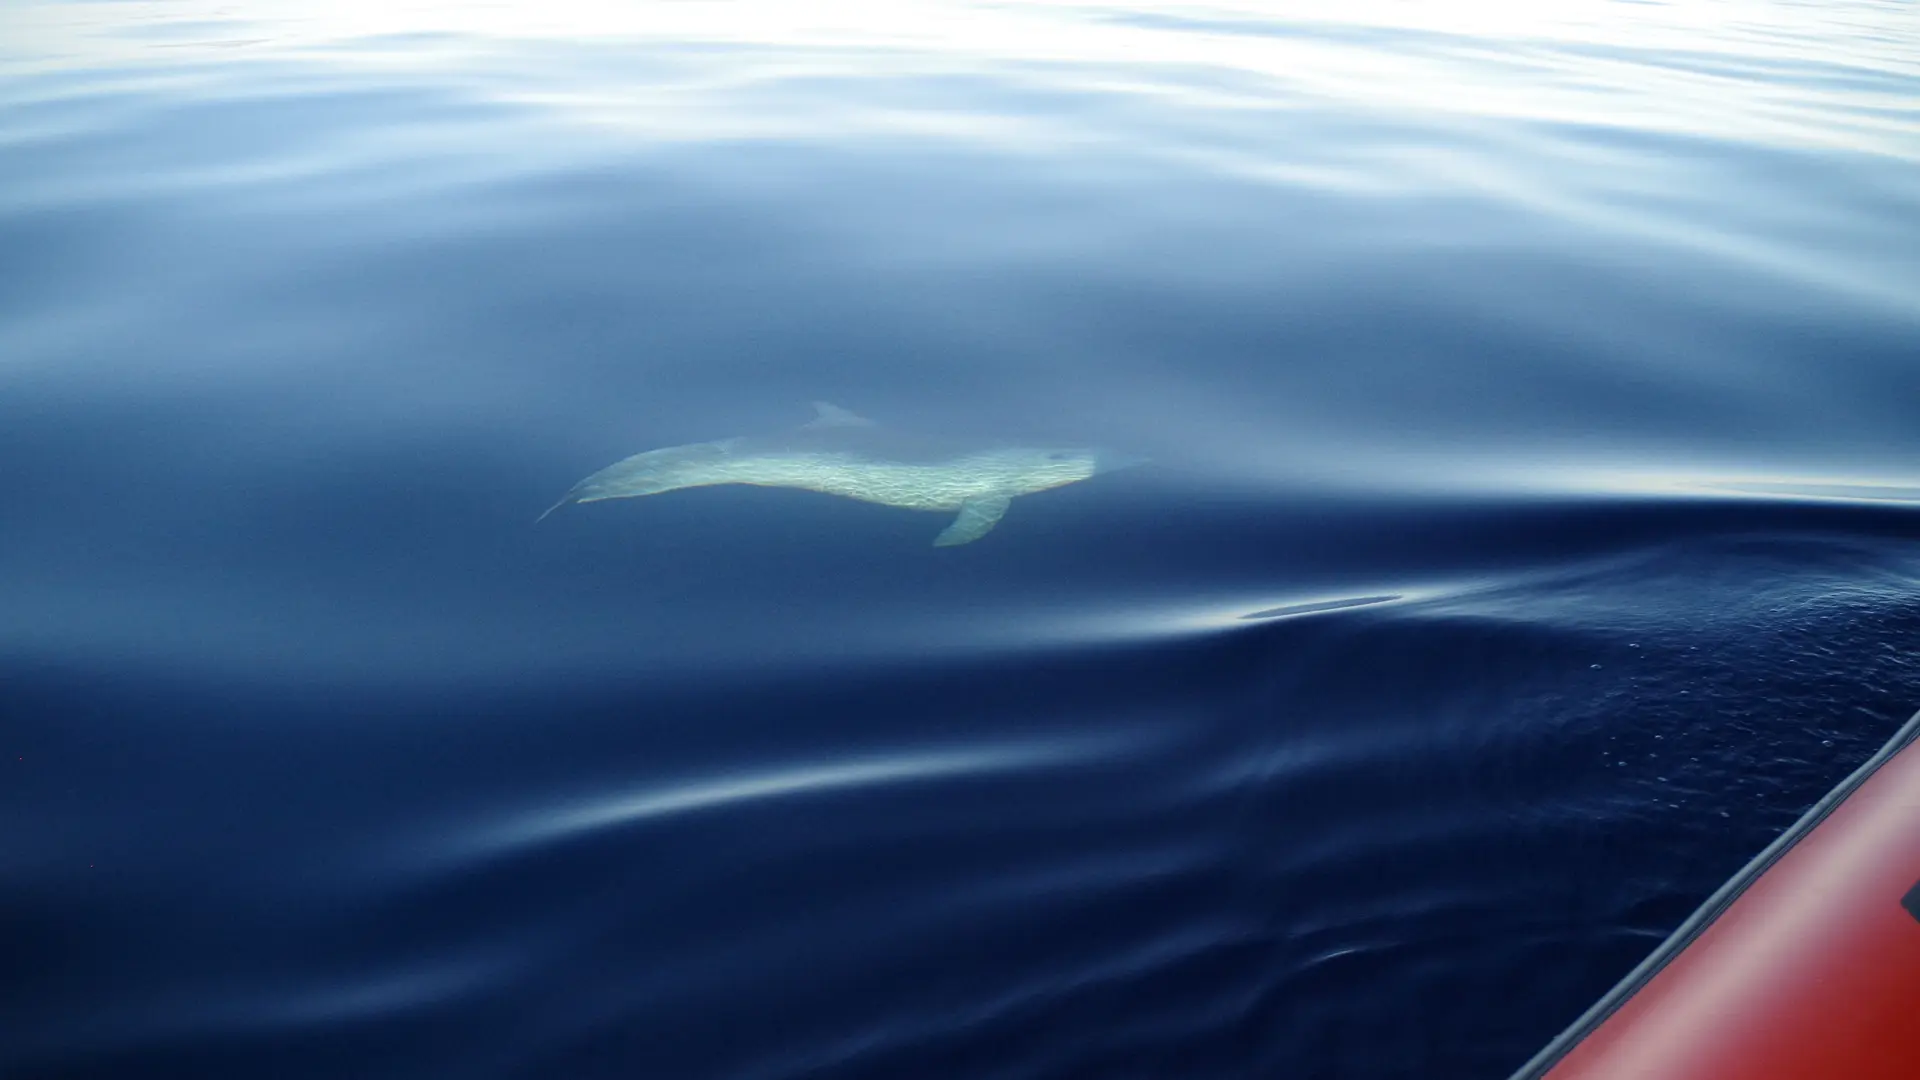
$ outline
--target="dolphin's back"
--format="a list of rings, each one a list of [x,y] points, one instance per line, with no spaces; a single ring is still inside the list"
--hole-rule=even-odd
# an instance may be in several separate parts
[[[986,458],[968,457],[922,462],[867,458],[844,452],[802,452],[744,456],[717,466],[714,483],[739,483],[810,490],[909,509],[934,511],[957,510],[967,500],[1004,490],[1014,479]]]

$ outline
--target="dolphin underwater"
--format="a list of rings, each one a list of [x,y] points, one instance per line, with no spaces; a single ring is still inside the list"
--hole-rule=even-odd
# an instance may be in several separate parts
[[[1138,463],[1090,448],[1007,447],[964,449],[929,445],[891,435],[867,419],[826,402],[814,402],[815,418],[798,430],[780,436],[732,438],[651,450],[623,459],[581,480],[540,518],[568,504],[649,495],[698,486],[741,484],[810,490],[914,510],[956,513],[954,520],[932,541],[936,547],[971,543],[990,532],[1006,512],[1012,498],[1085,480],[1098,473]]]

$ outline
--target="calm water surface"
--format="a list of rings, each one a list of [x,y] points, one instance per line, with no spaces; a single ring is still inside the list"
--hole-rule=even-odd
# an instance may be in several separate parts
[[[1920,705],[1920,22],[1911,3],[1216,4],[256,4],[36,1],[0,9],[0,505],[0,1072],[9,1077],[1503,1078]],[[797,428],[823,399],[904,433],[1118,449],[1149,463],[1023,499],[978,543],[933,548],[944,517],[795,490],[717,486],[538,513],[580,477],[641,449]]]

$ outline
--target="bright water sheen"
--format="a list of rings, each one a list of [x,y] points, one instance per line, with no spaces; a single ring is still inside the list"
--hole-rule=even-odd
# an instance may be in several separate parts
[[[1504,1077],[1920,704],[1920,24],[1905,3],[1307,5],[207,4],[19,2],[0,12],[0,664],[0,1075],[41,1078]],[[989,536],[935,549],[943,518],[805,491],[713,486],[541,512],[580,478],[639,450],[797,429],[819,399],[907,435],[1115,449],[1150,463],[1017,499]]]

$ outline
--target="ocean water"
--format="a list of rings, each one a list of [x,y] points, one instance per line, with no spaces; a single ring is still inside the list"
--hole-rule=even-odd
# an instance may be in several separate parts
[[[1911,3],[1713,0],[1523,4],[725,3],[20,2],[0,9],[0,1065],[7,1078],[1493,1078],[1515,1069],[1920,705],[1920,26]],[[1023,498],[977,543],[933,547],[946,517],[790,489],[721,485],[540,512],[579,478],[638,450],[794,429],[829,401],[893,430],[1002,444],[1110,447],[1147,463]]]

